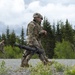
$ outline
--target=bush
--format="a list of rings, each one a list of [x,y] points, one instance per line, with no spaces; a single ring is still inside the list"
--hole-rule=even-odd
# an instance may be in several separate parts
[[[64,75],[75,75],[75,66],[72,66],[72,67],[66,70],[65,69]]]
[[[38,63],[40,64],[37,64],[37,66],[30,68],[31,74],[32,75],[52,75],[52,73],[49,65],[43,65],[42,63]]]
[[[7,67],[6,69],[5,62],[6,61],[2,61],[0,64],[0,75],[6,75],[9,69]]]
[[[65,65],[63,64],[61,64],[57,62],[54,63],[54,67],[55,67],[57,72],[63,72],[65,69]]]
[[[75,54],[71,46],[71,43],[67,41],[64,41],[63,39],[62,43],[58,42],[56,44],[56,48],[55,46],[54,53],[55,53],[54,58],[56,58],[65,59],[63,58],[68,59],[75,58]]]
[[[5,58],[21,58],[22,54],[22,51],[17,47],[7,46],[3,49],[5,49]]]

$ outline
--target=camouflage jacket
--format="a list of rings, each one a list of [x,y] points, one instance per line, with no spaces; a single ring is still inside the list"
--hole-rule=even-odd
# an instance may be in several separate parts
[[[41,39],[39,37],[41,36],[38,34],[41,34],[42,26],[41,28],[41,24],[40,26],[37,22],[33,21],[31,21],[28,25],[27,30],[28,39],[27,39],[29,44],[30,43],[31,43],[35,41],[36,40]]]

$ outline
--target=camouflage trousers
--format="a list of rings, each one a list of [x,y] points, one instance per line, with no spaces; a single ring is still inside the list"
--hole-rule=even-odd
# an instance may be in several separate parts
[[[28,63],[31,58],[34,54],[32,51],[29,51],[25,50],[23,55],[21,63],[21,67],[27,66],[28,68],[29,64]],[[38,47],[42,49],[43,51],[43,53],[39,54],[41,53],[37,53],[37,54],[39,58],[43,63],[44,65],[48,64],[46,63],[49,62],[47,57],[46,56],[45,52],[40,42],[40,41],[34,43],[38,43],[37,46]]]
[[[3,39],[0,43],[0,50],[3,54],[4,52],[4,41]]]
[[[28,66],[29,66],[28,62],[34,54],[35,53],[33,53],[30,51],[26,51],[22,58],[21,65],[21,67]],[[45,66],[47,63],[48,61],[49,63],[48,59],[44,53],[42,54],[38,54],[37,52],[37,54],[40,59],[44,64]]]

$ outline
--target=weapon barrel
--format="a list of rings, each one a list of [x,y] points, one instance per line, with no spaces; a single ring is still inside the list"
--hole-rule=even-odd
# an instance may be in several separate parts
[[[32,51],[38,53],[43,53],[42,49],[39,50],[39,49],[35,47],[33,48],[28,46],[22,45],[21,45],[17,43],[17,44],[14,45],[22,49],[24,49],[30,51]]]
[[[21,44],[21,48],[24,49],[31,51],[36,51],[36,48],[32,48],[28,46],[22,45]]]
[[[28,46],[17,44],[14,45],[20,48],[25,49],[31,51],[36,51],[36,48],[32,48]]]

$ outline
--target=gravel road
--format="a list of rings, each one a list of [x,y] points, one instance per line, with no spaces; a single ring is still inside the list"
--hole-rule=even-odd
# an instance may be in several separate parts
[[[20,67],[21,61],[21,59],[0,59],[0,62],[4,60],[6,64],[7,67],[11,66],[11,67],[15,68]],[[51,61],[56,61],[63,64],[71,66],[75,65],[75,59],[48,59]],[[29,65],[30,63],[33,67],[34,66],[39,62],[42,62],[38,59],[32,59],[29,61]]]
[[[7,66],[8,68],[11,67],[11,70],[15,70],[19,68],[20,68],[21,59],[0,59],[0,63],[1,61],[5,61],[6,68]],[[56,61],[67,66],[67,65],[71,66],[75,65],[75,59],[50,59],[48,60],[55,61]],[[15,73],[10,71],[10,74],[9,75],[30,75],[29,71],[24,69],[22,70],[24,71]],[[32,59],[29,61],[29,65],[30,63],[33,67],[34,66],[39,62],[42,62],[38,59]],[[27,73],[28,74],[26,74],[26,73]],[[63,75],[63,74],[62,73],[62,75]]]

